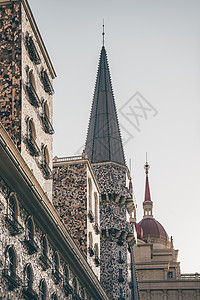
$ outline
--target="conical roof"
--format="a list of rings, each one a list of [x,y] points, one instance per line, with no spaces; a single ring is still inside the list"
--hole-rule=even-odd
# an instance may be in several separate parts
[[[103,162],[110,161],[119,163],[125,165],[125,160],[122,142],[120,132],[117,114],[114,97],[112,89],[111,79],[110,74],[106,51],[104,45],[101,50],[100,58],[93,100],[89,124],[85,150],[91,162]]]

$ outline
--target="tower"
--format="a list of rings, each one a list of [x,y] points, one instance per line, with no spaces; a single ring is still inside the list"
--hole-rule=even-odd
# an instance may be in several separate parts
[[[101,233],[100,244],[101,252],[100,281],[110,299],[138,299],[139,295],[134,293],[133,287],[137,285],[135,277],[132,276],[131,267],[135,263],[131,259],[132,248],[134,243],[134,232],[132,226],[129,221],[131,215],[134,210],[134,204],[131,192],[128,187],[130,175],[126,166],[121,136],[119,126],[116,107],[112,88],[111,79],[107,57],[106,50],[103,44],[101,51],[94,94],[87,136],[85,150],[91,163],[99,185],[101,194],[100,203],[100,219]]]
[[[12,139],[31,170],[50,199],[51,199],[52,181],[52,135],[54,131],[52,125],[52,99],[53,89],[52,82],[56,75],[48,54],[29,6],[27,0],[17,1],[6,1],[0,1],[1,9],[0,47],[1,53],[1,77],[0,82],[1,90],[0,107],[1,109],[0,120]]]

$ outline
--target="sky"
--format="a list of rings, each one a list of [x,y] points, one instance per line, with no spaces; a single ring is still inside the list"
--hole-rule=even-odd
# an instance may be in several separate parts
[[[200,209],[199,174],[200,166],[200,120],[199,116],[200,102],[200,0],[170,0],[166,1],[154,0],[127,0],[123,1],[115,0],[106,1],[88,0],[81,1],[59,0],[29,0],[33,13],[57,74],[54,84],[55,91],[54,100],[54,156],[63,157],[80,153],[85,142],[102,40],[102,23],[104,18],[105,28],[105,44],[111,73],[112,81],[126,157],[127,164],[131,169],[134,191],[137,204],[137,219],[139,223],[143,216],[142,202],[144,198],[144,191],[145,179],[144,167],[147,151],[150,167],[149,176],[151,195],[154,204],[153,213],[155,218],[163,225],[169,236],[173,236],[175,249],[179,249],[179,258],[182,273],[200,272],[200,262],[199,257],[200,249],[199,228],[198,222]]]

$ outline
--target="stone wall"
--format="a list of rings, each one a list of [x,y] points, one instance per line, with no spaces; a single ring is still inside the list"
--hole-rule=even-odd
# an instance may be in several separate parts
[[[87,164],[75,164],[73,165],[54,166],[53,173],[53,204],[60,216],[63,221],[66,225],[70,233],[75,240],[77,244],[87,257]]]
[[[0,95],[1,93],[0,102],[0,120],[14,142],[18,147],[19,151],[21,148],[21,6],[18,2],[6,5],[0,6],[0,75]]]
[[[36,295],[39,295],[39,287],[41,279],[45,280],[47,287],[47,295],[46,299],[50,299],[55,292],[59,300],[60,299],[90,299],[90,297],[86,295],[87,293],[81,285],[70,267],[66,261],[60,257],[59,274],[61,280],[57,280],[52,272],[54,270],[54,257],[56,249],[50,242],[47,235],[48,245],[48,252],[49,266],[45,269],[43,264],[40,258],[42,254],[41,240],[45,233],[39,226],[38,224],[34,223],[34,216],[32,216],[34,227],[34,246],[38,249],[30,255],[29,248],[25,242],[25,238],[27,229],[27,219],[30,215],[23,207],[20,202],[20,200],[15,193],[7,185],[1,177],[0,179],[0,257],[0,274],[4,274],[4,270],[8,267],[6,261],[6,250],[10,246],[12,246],[16,255],[16,273],[18,280],[18,284],[11,291],[9,287],[9,279],[4,275],[0,277],[0,299],[24,299],[23,288],[26,284],[25,279],[25,267],[27,264],[31,264],[33,272],[33,280],[32,289]],[[13,234],[13,226],[7,221],[8,213],[8,203],[12,194],[14,193],[18,209],[18,213],[17,220],[21,227],[20,232]],[[67,295],[63,287],[64,277],[64,268],[67,267],[69,271],[69,283],[72,288],[72,294]],[[77,294],[79,298],[75,298],[74,290],[74,277],[77,281]]]
[[[100,277],[101,283],[109,296],[109,299],[131,299],[130,279],[130,269],[128,266],[128,243],[126,238],[128,233],[132,231],[130,224],[128,223],[126,205],[125,207],[125,199],[133,197],[126,186],[126,170],[114,164],[105,164],[102,164],[92,165],[99,184],[101,192],[100,211],[100,222],[102,234],[101,237],[101,273]]]

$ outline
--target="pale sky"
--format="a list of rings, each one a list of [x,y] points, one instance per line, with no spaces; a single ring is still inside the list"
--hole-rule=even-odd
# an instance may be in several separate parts
[[[200,0],[169,0],[165,1],[155,0],[106,1],[88,0],[81,1],[57,0],[28,0],[57,74],[54,84],[55,89],[54,102],[54,127],[56,132],[54,136],[54,155],[61,156],[68,156],[73,155],[84,145],[87,129],[95,82],[99,56],[102,44],[102,20],[105,19],[105,46],[107,51],[116,103],[119,113],[119,120],[122,127],[122,135],[125,139],[125,152],[128,166],[130,158],[132,162],[131,170],[135,195],[137,204],[137,220],[140,221],[143,215],[142,204],[144,193],[145,176],[144,172],[145,154],[147,150],[150,167],[150,186],[152,199],[154,203],[153,213],[155,218],[163,225],[169,236],[173,235],[175,248],[179,250],[179,258],[182,273],[200,272],[200,261],[199,256],[200,250],[199,227],[198,223],[200,208],[199,176],[200,164],[200,120],[199,116],[200,106]],[[139,102],[150,110],[145,110],[146,115],[137,107]],[[140,92],[139,97],[134,96],[136,92]],[[133,112],[142,116],[134,117]]]

